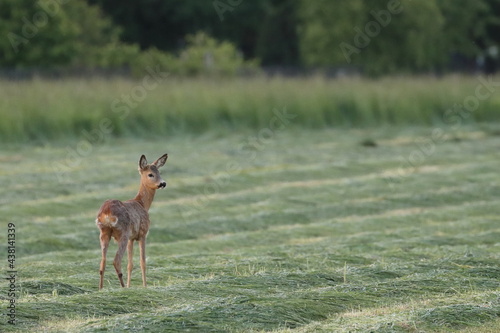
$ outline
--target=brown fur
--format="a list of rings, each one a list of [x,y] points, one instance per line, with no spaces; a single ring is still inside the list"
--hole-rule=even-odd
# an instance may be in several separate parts
[[[113,264],[117,273],[121,286],[124,287],[123,276],[121,269],[121,264],[123,255],[126,247],[128,250],[127,283],[127,287],[130,287],[131,274],[133,266],[132,260],[133,254],[133,245],[134,241],[138,241],[140,246],[140,263],[142,274],[143,286],[147,286],[146,279],[146,272],[145,251],[146,237],[149,231],[150,223],[148,211],[154,198],[156,189],[165,187],[166,185],[159,173],[158,168],[164,165],[168,157],[167,153],[153,163],[148,165],[144,155],[141,156],[139,163],[139,172],[141,176],[141,182],[139,191],[135,198],[127,201],[112,200],[108,200],[103,203],[97,215],[96,224],[100,231],[100,239],[102,254],[100,269],[100,278],[99,289],[103,289],[103,281],[106,262],[106,256],[111,236],[118,242],[118,249]]]

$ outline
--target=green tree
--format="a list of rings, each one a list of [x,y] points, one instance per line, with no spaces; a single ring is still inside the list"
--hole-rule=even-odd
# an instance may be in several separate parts
[[[242,71],[256,72],[259,64],[255,61],[245,61],[242,55],[233,44],[227,41],[219,41],[203,32],[185,36],[186,46],[177,56],[152,48],[142,52],[133,65],[133,75],[140,76],[144,75],[145,69],[158,66],[171,74],[185,76],[210,76],[212,77],[233,76]]]
[[[185,36],[202,31],[219,40],[226,40],[232,43],[242,52],[245,59],[259,58],[264,65],[284,64],[297,64],[299,60],[298,41],[296,34],[297,19],[296,14],[298,0],[164,0],[160,1],[152,0],[89,0],[90,3],[97,4],[113,19],[115,23],[123,27],[123,42],[138,43],[143,50],[154,47],[160,50],[170,52],[177,52],[185,47]]]
[[[67,4],[64,9],[69,18],[70,16],[77,27],[78,33],[73,42],[76,49],[71,65],[79,67],[95,67],[108,68],[128,66],[138,56],[140,51],[138,45],[123,43],[120,39],[122,29],[114,24],[110,18],[104,15],[99,7],[88,5],[85,1],[77,0]]]
[[[447,51],[454,55],[460,55],[468,59],[475,60],[478,56],[484,58],[492,67],[485,70],[494,70],[498,63],[498,46],[500,43],[500,0],[481,0],[477,1],[457,0],[438,0],[441,9],[445,18],[445,23],[443,31],[446,37],[445,43]]]
[[[440,43],[443,37],[440,32],[444,23],[443,17],[436,1],[418,1],[376,0],[372,1],[362,0],[354,0],[341,4],[325,0],[312,2],[301,0],[301,23],[299,29],[299,36],[301,48],[301,54],[305,64],[316,66],[338,66],[353,65],[362,68],[366,73],[374,75],[399,71],[414,71],[431,70],[443,63],[444,59]]]
[[[298,32],[300,43],[300,50],[303,61],[307,65],[321,66],[342,65],[350,62],[341,51],[340,46],[342,42],[346,42],[352,43],[355,32],[352,28],[362,26],[365,22],[365,8],[363,0],[353,0],[344,2],[340,4],[327,0],[318,0],[313,2],[302,0],[299,5],[299,15],[300,23],[298,28]]]
[[[256,25],[258,34],[255,46],[255,56],[261,60],[263,65],[298,65],[299,61],[299,49],[297,31],[298,18],[297,15],[297,7],[298,1],[294,0],[273,0],[267,2],[265,13],[261,22]]]
[[[69,64],[78,48],[72,41],[78,36],[78,27],[64,11],[63,6],[54,1],[55,4],[33,0],[2,0],[0,4],[0,66],[17,67],[50,67]]]
[[[124,44],[119,41],[120,30],[114,26],[109,18],[104,17],[97,6],[90,6],[83,0],[66,1],[56,0],[2,0],[0,4],[0,66],[7,67],[27,67],[48,68],[74,66],[83,67],[114,67],[126,65],[138,54],[139,50],[137,46]]]
[[[481,0],[472,1],[464,0],[437,0],[438,4],[444,18],[444,23],[442,32],[444,36],[445,49],[449,52],[458,52],[467,56],[475,56],[479,53],[482,46],[477,42],[486,38],[486,27],[489,22],[485,19],[488,15],[489,8],[488,4]]]
[[[485,40],[481,46],[500,45],[500,0],[484,0],[488,7],[487,11],[482,11],[483,14],[481,18],[483,19],[486,26],[486,35]]]

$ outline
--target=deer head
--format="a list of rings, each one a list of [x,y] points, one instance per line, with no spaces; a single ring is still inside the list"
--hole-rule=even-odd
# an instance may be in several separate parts
[[[168,158],[168,154],[165,154],[159,158],[154,162],[149,165],[144,155],[142,155],[139,161],[139,172],[141,176],[141,183],[149,188],[154,189],[160,189],[165,188],[167,184],[161,177],[159,170],[159,168],[163,166]]]

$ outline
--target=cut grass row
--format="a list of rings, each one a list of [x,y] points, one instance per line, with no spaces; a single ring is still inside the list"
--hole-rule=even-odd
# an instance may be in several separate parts
[[[20,296],[18,300],[18,329],[53,332],[192,331],[362,332],[475,331],[495,331],[500,313],[498,220],[500,185],[497,171],[500,139],[494,126],[454,132],[456,139],[443,142],[414,169],[401,162],[422,138],[428,138],[433,129],[348,131],[281,131],[258,150],[255,159],[237,149],[252,133],[196,137],[178,136],[167,141],[114,140],[98,147],[72,170],[69,180],[60,184],[51,163],[66,159],[65,145],[51,144],[42,147],[24,146],[23,152],[0,151],[1,213],[6,220],[17,223]],[[98,231],[93,221],[99,204],[106,198],[127,199],[135,194],[138,178],[135,164],[140,154],[157,155],[167,151],[170,156],[162,176],[171,185],[158,193],[151,210],[152,222],[147,248],[149,288],[140,288],[140,270],[133,271],[133,288],[121,289],[111,266],[107,269],[105,291],[97,291],[99,256]],[[378,147],[364,147],[358,143],[369,136]],[[242,167],[224,176],[229,161]],[[13,330],[2,321],[0,330]],[[2,292],[2,308],[7,302]],[[223,178],[218,187],[210,187]]]
[[[90,78],[84,79],[12,81],[0,81],[0,140],[12,142],[42,142],[73,138],[102,142],[102,136],[125,137],[157,137],[182,133],[200,134],[218,129],[248,129],[257,130],[269,127],[274,114],[273,110],[285,110],[294,117],[286,123],[286,127],[310,128],[331,128],[372,127],[384,125],[435,125],[444,124],[458,126],[473,123],[500,120],[500,95],[496,78],[449,76],[442,78],[425,77],[417,78],[396,77],[374,80],[352,78],[336,80],[329,80],[318,77],[297,79],[261,78],[213,81],[199,79],[181,80],[168,77],[161,80],[153,87],[145,86],[143,80],[135,81],[123,78],[109,79]]]

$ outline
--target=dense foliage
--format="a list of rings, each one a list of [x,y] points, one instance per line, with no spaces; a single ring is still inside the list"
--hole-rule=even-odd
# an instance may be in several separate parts
[[[496,45],[500,42],[500,0],[436,0],[420,1],[398,0],[356,0],[339,2],[323,0],[310,1],[302,0],[217,0],[213,1],[199,0],[183,1],[179,0],[149,1],[127,0],[3,0],[0,4],[0,66],[4,68],[69,68],[109,68],[142,66],[146,57],[143,53],[154,53],[175,68],[174,72],[196,74],[215,72],[205,65],[207,57],[235,50],[246,60],[256,59],[265,66],[326,67],[353,67],[374,75],[398,72],[422,72],[467,69],[479,66],[493,71],[498,60]],[[184,63],[172,60],[186,54],[186,47],[194,43],[187,37],[198,34],[214,40],[212,45],[226,50],[203,50],[203,56],[191,60],[190,68],[183,68]],[[232,56],[224,69],[214,71],[233,74],[245,63]],[[219,63],[227,61],[223,56]]]

